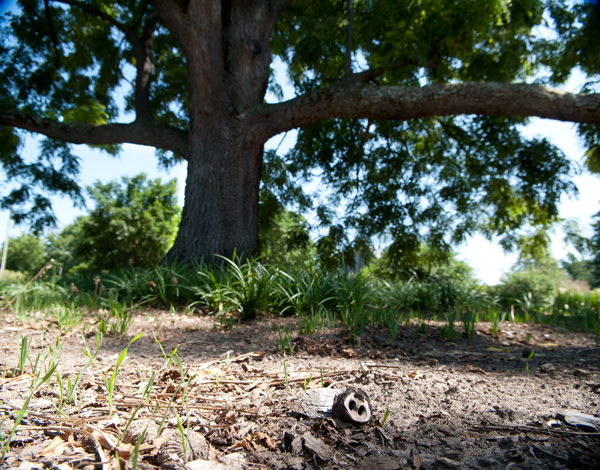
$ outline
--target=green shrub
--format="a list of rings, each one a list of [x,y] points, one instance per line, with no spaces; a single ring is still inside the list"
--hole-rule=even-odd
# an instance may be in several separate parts
[[[300,265],[307,260],[315,257],[315,247],[310,237],[308,224],[304,217],[294,212],[284,209],[267,219],[261,219],[259,226],[259,232],[261,259],[263,263],[274,266]]]
[[[19,271],[27,276],[32,277],[44,266],[47,260],[43,244],[41,239],[35,236],[27,234],[23,234],[10,240],[9,239],[6,268],[12,271]]]
[[[9,285],[17,284],[21,284],[27,281],[27,276],[23,273],[18,271],[14,271],[7,269],[5,269],[0,280],[0,285],[4,286]]]
[[[522,269],[515,270],[503,276],[500,285],[495,287],[492,291],[498,297],[501,304],[506,307],[513,305],[520,308],[525,312],[546,310],[553,305],[556,294],[557,295],[560,283],[566,278],[566,274],[555,265],[550,265],[545,267],[541,267],[529,266]]]
[[[124,176],[121,181],[112,181],[105,184],[98,182],[87,189],[96,206],[89,214],[78,218],[59,233],[49,235],[47,241],[47,252],[69,276],[86,275],[92,279],[94,274],[107,270],[114,271],[124,266],[141,267],[155,266],[164,256],[172,244],[177,230],[181,210],[177,205],[175,179],[162,184],[160,179],[148,180],[145,173],[129,178]]]

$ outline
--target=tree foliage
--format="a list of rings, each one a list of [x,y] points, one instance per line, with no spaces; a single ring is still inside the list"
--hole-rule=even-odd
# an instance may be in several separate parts
[[[390,244],[386,256],[400,267],[418,254],[422,243],[442,254],[477,231],[499,236],[506,249],[522,246],[527,234],[519,229],[530,227],[547,227],[557,220],[560,194],[576,192],[571,163],[560,150],[544,139],[524,139],[519,130],[527,118],[463,116],[420,119],[404,122],[334,119],[301,129],[297,145],[284,159],[290,178],[310,180],[316,172],[331,191],[315,209],[322,225],[331,227],[325,241],[336,240],[337,244],[361,245],[378,236]],[[558,68],[552,79],[557,83],[569,77],[558,70],[571,71],[581,50],[593,51],[592,45],[579,44],[591,34],[588,21],[576,29],[574,19],[585,20],[590,10],[580,5],[570,13],[571,23],[560,22],[560,31],[576,33],[581,41],[565,38],[560,42],[571,62],[570,66],[547,54],[537,57],[532,51],[554,47],[556,41],[538,39],[530,31],[543,23],[544,4],[535,1],[495,2],[446,2],[434,0],[425,2],[352,2],[355,8],[352,67],[378,71],[370,78],[378,84],[407,86],[456,80],[467,81],[490,80],[508,82],[528,77],[540,63]],[[330,80],[344,76],[343,29],[335,26],[345,21],[344,4],[304,1],[290,6],[274,37],[274,50],[286,60],[297,93],[325,86]],[[552,4],[551,15],[564,15],[566,8]],[[597,74],[591,61],[585,72]]]
[[[454,245],[476,232],[499,237],[506,248],[527,245],[557,220],[560,196],[577,192],[571,180],[574,169],[563,153],[545,139],[523,137],[520,131],[530,115],[576,122],[588,149],[588,168],[600,168],[600,110],[597,88],[600,70],[597,2],[561,2],[557,0],[360,0],[178,1],[20,0],[21,14],[4,16],[0,26],[0,126],[0,158],[5,171],[19,186],[4,195],[2,206],[15,205],[18,220],[29,220],[37,230],[53,221],[46,192],[62,191],[81,201],[76,180],[80,165],[70,146],[82,142],[115,153],[123,142],[155,146],[161,163],[167,166],[183,158],[188,159],[188,189],[175,256],[203,257],[215,251],[229,256],[233,251],[258,249],[258,192],[263,143],[274,135],[300,127],[297,145],[286,155],[265,154],[262,176],[262,210],[281,206],[315,216],[322,236],[315,245],[323,264],[345,263],[370,254],[374,243],[387,247],[387,257],[399,267],[412,263],[424,245],[442,260]],[[285,62],[297,98],[273,105],[264,101],[266,89],[279,88],[270,72],[271,53]],[[582,94],[566,94],[540,86],[562,84],[577,67],[588,77]],[[23,130],[45,135],[38,160],[31,162],[21,157]],[[302,192],[302,186],[316,178],[321,182],[315,195]],[[136,114],[133,122],[123,124],[124,112]],[[263,220],[287,214],[278,209]]]

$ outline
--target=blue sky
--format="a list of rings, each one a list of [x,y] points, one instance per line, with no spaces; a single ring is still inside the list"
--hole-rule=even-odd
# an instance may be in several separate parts
[[[0,0],[0,14],[4,13],[14,6],[16,2],[16,0]]]

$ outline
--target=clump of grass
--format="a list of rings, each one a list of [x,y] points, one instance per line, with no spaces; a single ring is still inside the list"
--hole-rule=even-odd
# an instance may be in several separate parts
[[[337,291],[338,309],[341,318],[348,331],[350,344],[354,342],[356,337],[360,337],[370,318],[370,304],[373,299],[373,292],[370,288],[369,282],[359,273],[355,274],[352,273],[345,276],[340,276],[338,280]]]
[[[455,329],[455,324],[458,314],[458,313],[455,309],[454,311],[444,314],[446,324],[440,327],[440,333],[443,338],[448,340],[452,340],[457,337],[457,333]]]
[[[29,286],[38,279],[45,275],[50,269],[54,260],[50,258],[50,261],[43,266],[35,276],[22,287],[20,291],[17,292],[11,300],[9,300],[3,296],[2,296],[6,303],[7,304],[3,306],[2,311],[3,311],[9,308],[13,310],[13,313],[15,313],[12,307],[12,303],[19,297],[19,295],[26,291]]]
[[[229,303],[239,312],[241,318],[245,319],[254,318],[259,311],[269,310],[271,306],[270,302],[273,290],[273,283],[276,276],[276,272],[271,272],[254,258],[241,265],[229,259],[221,257],[225,262],[229,264],[230,281],[229,285],[225,290],[224,298]]]
[[[320,305],[316,306],[311,305],[307,312],[302,311],[298,314],[299,320],[299,334],[309,334],[322,331],[325,327],[329,326],[331,329],[331,325],[335,326],[335,315]]]
[[[534,355],[535,351],[535,350],[533,347],[527,358],[526,359],[526,374],[528,378],[529,376],[529,362]]]
[[[381,421],[380,426],[383,428],[385,425],[389,416],[389,405],[390,403],[388,399],[388,403],[383,417]]]
[[[169,356],[168,356],[163,347],[161,343],[154,332],[153,331],[153,336],[156,343],[159,347],[164,358],[167,369],[170,369],[173,363],[174,359],[179,361],[179,355],[178,357],[177,351],[179,344],[174,348]]]
[[[347,330],[350,341],[354,342],[362,335],[368,324],[389,329],[391,342],[397,337],[403,322],[417,323],[416,333],[428,334],[430,318],[442,319],[445,323],[442,334],[452,338],[456,333],[455,322],[461,320],[465,337],[472,337],[476,332],[477,321],[484,318],[492,323],[491,332],[497,335],[511,305],[515,305],[515,321],[534,321],[545,324],[594,333],[600,345],[600,292],[566,292],[540,303],[538,295],[522,289],[511,294],[483,288],[467,277],[457,274],[440,273],[421,279],[415,276],[384,281],[369,273],[320,268],[314,261],[287,267],[285,273],[281,268],[263,264],[259,258],[234,258],[219,258],[213,263],[162,263],[150,268],[125,268],[109,274],[80,276],[67,278],[57,276],[49,265],[26,284],[2,285],[5,311],[10,311],[19,319],[32,319],[33,312],[54,318],[62,331],[75,328],[87,319],[88,312],[102,311],[98,329],[105,334],[124,335],[130,329],[134,311],[145,305],[166,308],[174,312],[184,310],[188,316],[197,309],[214,314],[221,329],[231,329],[241,320],[254,317],[261,312],[284,315],[290,314],[298,317],[300,334],[308,334],[336,327],[340,321]]]
[[[38,389],[44,384],[49,382],[51,378],[55,373],[58,365],[58,361],[53,359],[48,365],[43,365],[46,372],[42,377],[41,374],[41,370],[35,375],[32,381],[30,391],[21,409],[7,414],[4,418],[0,420],[0,429],[3,428],[4,420],[11,418],[15,420],[7,436],[0,431],[0,464],[4,459],[5,455],[7,454],[12,440],[21,422],[27,413],[30,401]]]
[[[388,306],[383,309],[383,317],[389,333],[389,339],[390,345],[398,338],[401,326],[404,320],[404,314],[400,312],[395,308],[391,306]]]
[[[461,315],[461,319],[465,337],[469,339],[474,337],[477,335],[476,326],[479,320],[478,313],[472,309],[469,305]]]
[[[286,360],[286,355],[284,351],[283,363],[284,375],[286,388],[286,392],[289,394],[290,393],[290,389],[288,379],[287,367]]]
[[[490,333],[493,335],[497,335],[501,334],[500,325],[506,320],[507,312],[501,312],[497,309],[493,307],[488,307],[485,316],[487,320],[491,322],[491,326]]]
[[[292,355],[296,346],[291,343],[291,335],[293,331],[293,327],[288,326],[281,328],[277,325],[273,325],[273,331],[277,331],[278,335],[278,338],[276,346],[276,352],[280,349],[285,353],[286,349]]]

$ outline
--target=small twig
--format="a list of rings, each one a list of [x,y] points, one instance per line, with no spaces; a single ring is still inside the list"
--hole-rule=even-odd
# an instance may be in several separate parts
[[[540,446],[539,446],[534,443],[530,442],[529,445],[530,449],[533,448],[537,449],[541,452],[558,459],[561,460],[568,461],[569,457],[560,456],[545,449]]]
[[[366,362],[361,364],[362,366],[367,367],[387,368],[392,369],[402,369],[405,367],[399,366],[395,366],[378,364]]]
[[[198,409],[214,411],[221,411],[226,409],[226,407],[213,407],[201,405],[189,405],[189,409]],[[155,400],[154,402],[147,403],[143,402],[141,406],[147,408],[151,408],[158,404],[167,408],[168,402],[159,400]],[[118,401],[114,401],[115,406],[129,406],[133,407],[139,405],[139,403],[134,404],[130,403],[123,405]],[[184,408],[186,405],[171,404],[171,408]],[[108,408],[94,408],[94,410],[99,411],[108,411]],[[168,395],[169,397],[172,395]]]

